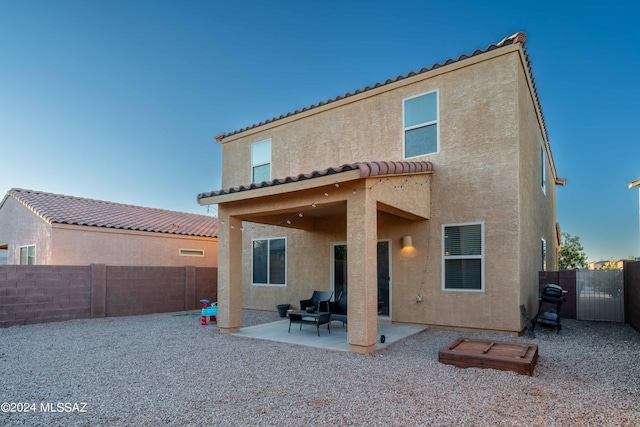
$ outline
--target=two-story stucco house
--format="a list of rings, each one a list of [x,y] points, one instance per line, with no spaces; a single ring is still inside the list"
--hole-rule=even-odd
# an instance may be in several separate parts
[[[103,264],[125,266],[176,266],[215,267],[217,263],[217,219],[209,216],[136,206],[45,192],[13,188],[8,191],[0,204],[0,262],[6,264],[75,265]]]
[[[518,33],[486,48],[346,94],[215,138],[222,146],[222,190],[197,195],[200,205],[219,204],[218,323],[222,332],[234,332],[241,327],[241,308],[272,309],[278,303],[296,304],[316,290],[348,291],[348,339],[352,352],[366,353],[376,348],[378,305],[387,321],[519,334],[523,328],[519,306],[524,303],[531,314],[537,308],[538,270],[556,268],[559,231],[556,221],[556,185],[564,185],[565,179],[558,178],[525,45],[525,34]]]

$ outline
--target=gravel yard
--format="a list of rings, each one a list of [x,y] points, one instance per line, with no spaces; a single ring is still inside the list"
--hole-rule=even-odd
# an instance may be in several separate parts
[[[493,425],[520,426],[640,426],[640,334],[627,325],[564,320],[560,336],[550,329],[536,328],[536,339],[490,334],[463,333],[432,328],[372,354],[363,355],[222,335],[215,325],[200,326],[200,317],[159,314],[130,317],[80,320],[0,329],[0,402],[16,403],[11,409],[30,410],[25,412],[0,412],[0,425],[15,426],[298,426],[316,425],[359,426]],[[537,343],[540,357],[532,377],[488,369],[462,369],[438,363],[438,350],[461,336]],[[244,312],[244,326],[278,320],[277,313]]]

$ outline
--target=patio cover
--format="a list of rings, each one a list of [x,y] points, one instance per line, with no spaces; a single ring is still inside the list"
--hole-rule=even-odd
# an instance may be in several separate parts
[[[222,333],[238,332],[242,324],[242,221],[303,229],[313,232],[319,217],[340,214],[347,216],[347,245],[353,249],[348,260],[349,302],[349,324],[348,339],[352,352],[367,353],[374,350],[377,339],[377,212],[381,211],[410,220],[425,220],[430,218],[430,175],[434,172],[431,162],[361,162],[265,182],[234,187],[197,195],[200,205],[218,204],[219,238],[218,283],[218,324]]]

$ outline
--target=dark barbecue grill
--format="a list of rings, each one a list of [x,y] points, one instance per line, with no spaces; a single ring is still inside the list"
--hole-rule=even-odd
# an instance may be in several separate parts
[[[565,295],[568,293],[558,285],[554,284],[548,284],[543,290],[540,298],[539,299],[539,306],[538,313],[534,320],[534,328],[539,323],[545,326],[556,328],[558,335],[561,329],[560,318],[560,312],[562,304],[566,302]]]

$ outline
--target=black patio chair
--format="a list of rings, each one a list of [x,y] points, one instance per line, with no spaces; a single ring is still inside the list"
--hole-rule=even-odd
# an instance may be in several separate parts
[[[335,301],[329,303],[329,311],[331,314],[331,321],[341,321],[344,327],[347,323],[347,292],[341,292],[339,298]]]
[[[314,307],[318,311],[325,312],[329,312],[329,303],[333,295],[333,292],[319,291],[314,291],[312,297],[306,300],[300,300],[300,309],[305,311],[307,307]]]

